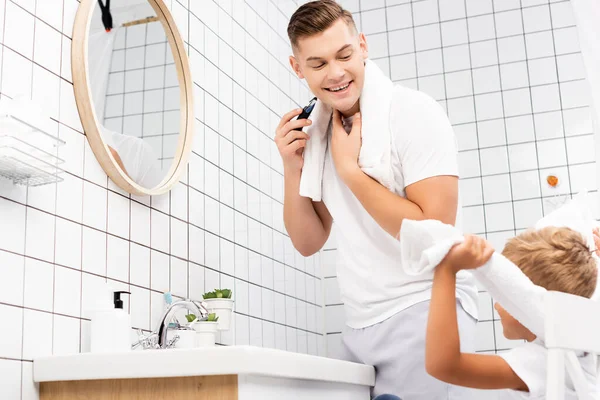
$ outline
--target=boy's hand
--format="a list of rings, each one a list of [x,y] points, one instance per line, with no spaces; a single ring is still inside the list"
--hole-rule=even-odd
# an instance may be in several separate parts
[[[465,240],[464,242],[453,247],[446,256],[440,265],[444,265],[451,269],[455,273],[464,269],[474,269],[483,266],[491,257],[494,251],[494,250],[490,243],[484,239],[474,235],[465,235]]]
[[[600,229],[597,227],[593,229],[593,235],[595,247],[595,254],[600,257]]]

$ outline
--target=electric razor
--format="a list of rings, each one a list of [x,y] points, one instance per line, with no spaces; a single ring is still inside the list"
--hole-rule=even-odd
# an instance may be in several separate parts
[[[309,117],[312,112],[317,101],[317,97],[314,97],[309,103],[308,105],[303,108],[302,112],[297,118],[297,120],[306,119]],[[300,131],[302,131],[302,127],[298,127],[300,128],[295,128],[295,130]]]

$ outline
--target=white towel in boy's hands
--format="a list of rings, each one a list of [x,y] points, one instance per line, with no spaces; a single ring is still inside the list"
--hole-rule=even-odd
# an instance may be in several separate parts
[[[544,296],[547,289],[534,285],[531,281],[518,267],[499,253],[494,253],[489,261],[484,266],[470,271],[490,294],[504,309],[541,339],[544,339]],[[401,247],[402,266],[407,274],[415,276],[431,272],[442,261],[453,246],[464,241],[464,236],[457,228],[436,220],[417,221],[404,219],[401,228],[399,236]]]
[[[389,123],[389,119],[394,83],[387,77],[372,60],[366,60],[365,67],[365,78],[363,90],[360,99],[360,107],[362,126],[362,146],[359,154],[358,165],[367,174],[394,193],[396,189],[391,162],[391,135]],[[327,149],[328,134],[330,130],[332,111],[331,107],[318,100],[310,117],[313,123],[304,130],[310,137],[304,150],[304,162],[300,182],[299,194],[304,197],[308,197],[315,201],[322,201],[322,185],[324,162]]]

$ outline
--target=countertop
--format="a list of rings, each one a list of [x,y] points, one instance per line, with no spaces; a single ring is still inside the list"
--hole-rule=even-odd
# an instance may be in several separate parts
[[[82,380],[147,378],[218,375],[256,375],[327,382],[347,383],[368,386],[374,385],[375,377],[374,367],[328,358],[252,346],[217,346],[189,349],[141,350],[124,353],[104,354],[85,353],[61,356],[53,356],[34,359],[33,366],[33,377],[35,382]]]

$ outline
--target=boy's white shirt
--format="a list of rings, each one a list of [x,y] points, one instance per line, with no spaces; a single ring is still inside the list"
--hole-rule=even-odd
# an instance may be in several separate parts
[[[413,305],[431,298],[432,276],[410,277],[404,272],[400,262],[400,242],[380,227],[336,173],[329,144],[325,159],[323,178],[323,200],[336,224],[338,259],[336,268],[341,297],[346,311],[346,323],[350,328],[359,329],[376,324]],[[444,110],[436,101],[424,93],[395,85],[390,112],[391,142],[391,162],[397,187],[402,189],[400,195],[405,197],[404,187],[427,178],[443,175],[459,176],[456,141],[452,127]],[[473,318],[477,318],[478,312],[477,290],[471,274],[462,270],[457,277],[457,296],[463,307]],[[457,219],[457,227],[461,222],[461,207],[459,203]],[[350,130],[350,121],[346,119],[346,130]]]
[[[506,390],[494,391],[494,395],[485,398],[499,400],[520,399],[541,400],[546,398],[546,390],[547,358],[548,352],[541,341],[537,340],[536,341],[524,344],[505,353],[499,354],[509,365],[514,372],[518,375],[529,388],[529,392],[525,392],[513,390]],[[594,356],[590,354],[586,356],[582,355],[578,358],[582,366],[585,375],[591,387],[595,387],[596,391],[593,394],[593,399],[600,399],[600,387],[594,373],[595,367]],[[568,373],[566,381],[565,400],[577,400],[578,397],[573,388],[572,384],[568,378]]]

